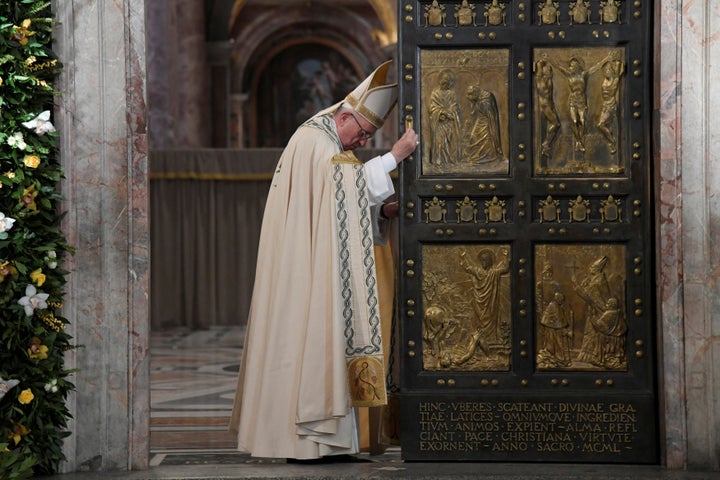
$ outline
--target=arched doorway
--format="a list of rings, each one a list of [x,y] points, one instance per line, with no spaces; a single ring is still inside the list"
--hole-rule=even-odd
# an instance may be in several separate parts
[[[192,32],[193,56],[173,57],[182,53],[175,44],[163,43],[162,49],[169,49],[160,68],[150,67],[150,105],[168,105],[168,111],[151,111],[151,118],[161,119],[163,140],[183,137],[183,119],[171,115],[184,107],[175,99],[202,96],[212,114],[203,122],[193,121],[211,130],[212,145],[201,144],[175,149],[171,141],[150,152],[153,259],[151,371],[151,448],[154,452],[172,450],[172,454],[198,450],[233,451],[233,441],[227,430],[252,282],[264,198],[279,150],[302,118],[343,97],[385,54],[383,41],[388,35],[377,35],[383,25],[369,5],[355,1],[321,5],[314,2],[292,2],[285,7],[269,7],[260,2],[246,2],[227,28],[226,38],[217,32],[227,18],[208,6],[204,40],[197,37],[198,26],[189,27],[190,18],[170,20]],[[203,81],[177,81],[183,68],[190,70]],[[215,144],[222,138],[242,138],[237,143]],[[197,55],[198,42],[203,43],[207,55]],[[190,42],[181,31],[174,31],[179,41]],[[153,95],[164,95],[164,102],[153,101]],[[148,49],[152,52],[159,46],[151,42]],[[151,10],[160,17],[165,10]],[[163,75],[160,85],[155,75]],[[164,84],[173,87],[163,92]],[[190,60],[200,63],[185,65]]]

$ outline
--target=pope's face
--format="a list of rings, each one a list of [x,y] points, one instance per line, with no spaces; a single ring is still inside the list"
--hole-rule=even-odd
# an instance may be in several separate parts
[[[346,111],[336,118],[337,129],[341,141],[345,150],[353,150],[357,148],[365,146],[377,129],[363,118],[361,116]]]

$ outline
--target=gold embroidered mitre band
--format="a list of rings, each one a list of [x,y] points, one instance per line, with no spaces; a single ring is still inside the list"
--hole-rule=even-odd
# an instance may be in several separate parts
[[[345,352],[349,390],[353,406],[379,406],[387,404],[384,361],[382,346],[380,316],[375,265],[372,224],[365,174],[362,163],[350,152],[344,152],[333,157],[334,207],[334,250],[337,254],[338,262],[335,282],[339,293],[333,313],[342,318],[345,340]]]

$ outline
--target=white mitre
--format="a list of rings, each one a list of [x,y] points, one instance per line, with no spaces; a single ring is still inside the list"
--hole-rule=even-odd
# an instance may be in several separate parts
[[[345,97],[345,102],[370,123],[378,129],[382,127],[385,120],[397,102],[397,83],[390,84],[386,84],[386,77],[393,60],[389,60],[381,65],[350,93]]]

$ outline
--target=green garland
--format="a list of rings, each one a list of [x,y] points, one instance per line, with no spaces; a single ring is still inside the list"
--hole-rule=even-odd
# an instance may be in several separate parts
[[[68,436],[67,423],[70,414],[66,406],[67,394],[75,388],[64,365],[64,354],[74,347],[66,330],[67,320],[60,315],[67,273],[60,267],[63,257],[71,251],[60,228],[58,185],[63,175],[58,156],[57,136],[52,121],[53,101],[58,93],[52,86],[62,67],[51,48],[53,20],[50,1],[26,0],[0,1],[0,479],[29,478],[33,475],[55,473],[63,459],[63,439]]]

